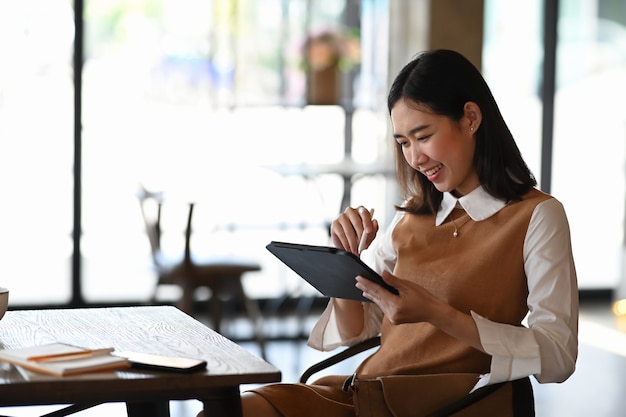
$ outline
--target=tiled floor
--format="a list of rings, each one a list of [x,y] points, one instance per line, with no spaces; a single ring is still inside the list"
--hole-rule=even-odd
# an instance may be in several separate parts
[[[586,303],[581,307],[580,330],[580,349],[577,370],[572,377],[562,384],[538,384],[534,381],[537,417],[626,417],[626,319],[619,320],[611,313],[609,303]],[[308,366],[324,358],[329,355],[309,349],[302,341],[296,342],[285,341],[267,343],[267,359],[281,369],[284,382],[292,382],[297,380],[301,372]],[[78,417],[105,417],[126,415],[123,404],[106,404],[74,415]],[[178,401],[171,404],[172,417],[194,417],[202,405],[196,401]],[[0,409],[0,413],[12,416],[37,416],[53,411],[59,407],[29,407],[23,408]],[[361,359],[361,355],[328,372],[339,372],[348,374]],[[258,355],[259,350],[255,343],[246,343],[241,345]],[[283,323],[269,324],[283,329],[287,326],[297,326],[297,323]]]

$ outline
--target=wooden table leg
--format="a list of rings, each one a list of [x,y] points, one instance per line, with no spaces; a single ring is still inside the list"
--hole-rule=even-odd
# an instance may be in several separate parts
[[[166,401],[148,402],[126,402],[127,413],[128,417],[170,417],[169,401],[165,400]]]
[[[203,403],[205,417],[241,417],[242,413],[240,390],[238,386],[224,388],[214,393],[209,397],[204,397],[200,399]]]

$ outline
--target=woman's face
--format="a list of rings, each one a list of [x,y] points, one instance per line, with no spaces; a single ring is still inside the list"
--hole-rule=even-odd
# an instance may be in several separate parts
[[[404,157],[410,166],[428,178],[440,192],[450,192],[459,197],[472,191],[480,185],[478,177],[473,165],[473,161],[475,149],[475,139],[474,135],[480,124],[482,115],[478,106],[472,102],[466,103],[464,107],[464,115],[460,121],[456,123],[446,116],[437,115],[430,112],[423,106],[419,106],[411,101],[401,99],[393,107],[391,111],[391,118],[394,138],[401,147]]]

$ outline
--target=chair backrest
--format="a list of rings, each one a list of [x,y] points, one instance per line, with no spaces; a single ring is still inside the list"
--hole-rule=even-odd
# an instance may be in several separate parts
[[[163,193],[150,191],[141,185],[137,195],[140,205],[141,211],[145,226],[145,231],[148,237],[150,244],[152,257],[155,265],[159,265],[159,254],[161,250],[161,213],[163,201]]]
[[[157,268],[164,267],[163,262],[163,256],[161,248],[161,240],[162,232],[161,227],[162,211],[164,198],[162,192],[150,191],[141,185],[137,194],[140,204],[141,210],[145,225],[145,230],[150,242],[152,258],[154,264]],[[190,243],[192,228],[191,230],[194,203],[189,203],[185,233],[183,257],[181,261],[186,264],[191,264],[191,256]]]

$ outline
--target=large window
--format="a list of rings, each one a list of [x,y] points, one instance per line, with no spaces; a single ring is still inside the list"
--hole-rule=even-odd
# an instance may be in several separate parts
[[[623,102],[626,90],[626,7],[622,0],[562,0],[559,24],[559,36],[557,68],[557,91],[555,105],[555,136],[553,166],[553,192],[560,196],[566,206],[572,228],[572,242],[582,287],[614,288],[620,279],[624,233],[625,190],[626,118]]]
[[[261,260],[263,271],[249,276],[246,285],[260,298],[309,291],[263,249],[270,239],[327,244],[327,224],[347,203],[374,206],[380,219],[389,219],[393,181],[388,152],[387,116],[384,106],[387,86],[388,4],[386,0],[337,1],[331,0],[85,0],[85,50],[82,92],[82,166],[74,166],[74,124],[72,55],[74,43],[73,1],[63,0],[0,0],[0,163],[3,204],[0,218],[1,286],[11,287],[12,304],[65,304],[72,298],[73,170],[82,169],[81,294],[87,302],[146,301],[155,281],[136,194],[139,184],[165,192],[164,247],[171,252],[180,251],[188,202],[196,202],[193,244],[199,254],[239,253]],[[614,287],[620,278],[624,230],[626,116],[621,107],[626,71],[626,12],[620,0],[569,0],[560,2],[553,164],[551,192],[564,203],[569,216],[581,288]],[[541,178],[542,1],[485,0],[484,73],[531,169]],[[329,44],[339,54],[336,98],[313,106],[311,69],[324,62]]]
[[[1,285],[11,288],[12,304],[64,304],[72,300],[72,272],[79,274],[83,299],[88,302],[146,300],[155,281],[136,194],[140,184],[166,192],[166,205],[163,216],[164,248],[173,252],[180,251],[187,204],[196,201],[193,244],[199,254],[235,253],[260,259],[264,271],[249,280],[257,296],[274,296],[298,285],[263,248],[272,239],[327,243],[327,222],[346,204],[354,201],[383,207],[387,177],[378,175],[351,176],[352,171],[376,174],[383,157],[386,120],[377,107],[383,102],[386,74],[385,24],[374,24],[377,18],[385,22],[386,1],[380,0],[353,2],[294,0],[146,0],[128,1],[88,0],[84,2],[84,59],[82,75],[81,166],[74,166],[74,94],[72,62],[74,39],[73,2],[65,0],[0,1],[0,168],[4,175],[0,243],[3,250]],[[307,106],[308,47],[310,40],[329,33],[338,42],[340,85],[335,102]],[[81,169],[80,267],[73,272],[74,169]]]
[[[580,288],[614,288],[620,280],[624,232],[626,114],[621,103],[626,90],[626,10],[622,0],[561,0],[558,23],[557,65],[551,193],[563,202],[570,221],[573,249],[578,271]],[[541,79],[543,58],[542,23],[544,2],[539,0],[513,3],[499,0],[486,0],[485,74],[530,168],[540,178],[542,109],[541,94]]]
[[[73,153],[73,113],[72,53],[74,30],[72,4],[67,0],[38,0],[22,1],[0,0],[0,178],[0,193],[3,202],[0,211],[0,285],[11,289],[11,304],[30,303],[68,303],[71,296]]]
[[[381,19],[381,2],[364,1],[362,7],[351,11],[338,1],[262,1],[242,0],[184,1],[128,1],[92,0],[86,2],[86,53],[84,79],[82,283],[87,302],[146,299],[155,281],[136,194],[139,184],[165,193],[163,220],[164,248],[174,254],[181,251],[188,202],[195,202],[192,244],[197,256],[237,254],[260,260],[263,271],[247,275],[246,285],[256,297],[269,297],[309,290],[264,249],[271,239],[328,244],[328,221],[340,211],[345,197],[344,179],[354,170],[374,166],[385,156],[386,117],[372,103],[381,104],[385,76],[378,63],[386,52],[371,33],[360,42],[362,20],[372,32],[373,7]],[[340,89],[335,101],[308,106],[306,49],[312,39],[325,39],[329,33],[338,44]],[[347,199],[376,205],[383,216],[386,176],[357,177]],[[346,145],[346,134],[353,136],[352,144]]]

